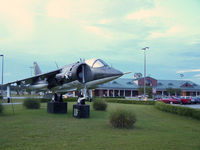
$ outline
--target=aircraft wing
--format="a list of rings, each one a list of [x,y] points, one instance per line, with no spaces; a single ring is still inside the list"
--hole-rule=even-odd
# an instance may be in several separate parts
[[[42,79],[46,79],[44,78],[48,79],[52,77],[55,77],[56,74],[61,73],[59,72],[63,69],[59,69],[49,72],[41,74],[27,78],[20,80],[19,80],[12,82],[7,83],[6,85],[11,84],[15,84],[15,83],[19,85],[22,84],[31,84],[32,83],[39,78]]]

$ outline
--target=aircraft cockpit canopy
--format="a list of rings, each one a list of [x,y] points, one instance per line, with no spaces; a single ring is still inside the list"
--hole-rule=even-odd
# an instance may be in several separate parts
[[[91,67],[94,68],[100,68],[101,67],[108,66],[103,60],[99,59],[88,59],[90,60],[86,60],[85,63]]]

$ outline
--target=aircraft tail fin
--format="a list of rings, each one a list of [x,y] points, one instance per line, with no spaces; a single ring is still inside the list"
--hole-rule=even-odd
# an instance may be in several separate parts
[[[41,74],[42,74],[42,73],[38,64],[36,63],[38,62],[34,62],[34,74],[35,76]]]

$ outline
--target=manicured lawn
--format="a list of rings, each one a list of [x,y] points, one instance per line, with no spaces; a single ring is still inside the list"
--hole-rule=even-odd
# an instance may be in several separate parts
[[[119,104],[109,103],[107,112],[94,111],[91,108],[91,117],[88,119],[76,119],[72,117],[72,103],[68,103],[68,114],[64,114],[60,115],[56,114],[48,114],[46,110],[46,105],[44,102],[40,110],[27,110],[21,105],[14,105],[15,113],[13,116],[11,105],[5,107],[4,115],[0,115],[0,150],[61,150],[65,149],[70,150],[143,150],[198,150],[200,149],[200,121],[176,115],[163,112],[158,110],[153,106],[141,105]],[[116,129],[111,127],[108,120],[109,111],[116,107],[125,107],[135,112],[137,115],[138,120],[133,129]]]

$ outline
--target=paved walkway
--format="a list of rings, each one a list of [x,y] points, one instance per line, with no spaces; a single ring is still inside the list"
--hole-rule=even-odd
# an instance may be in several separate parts
[[[2,105],[10,105],[15,104],[13,105],[19,104],[23,104],[19,102],[17,103],[2,103]]]

